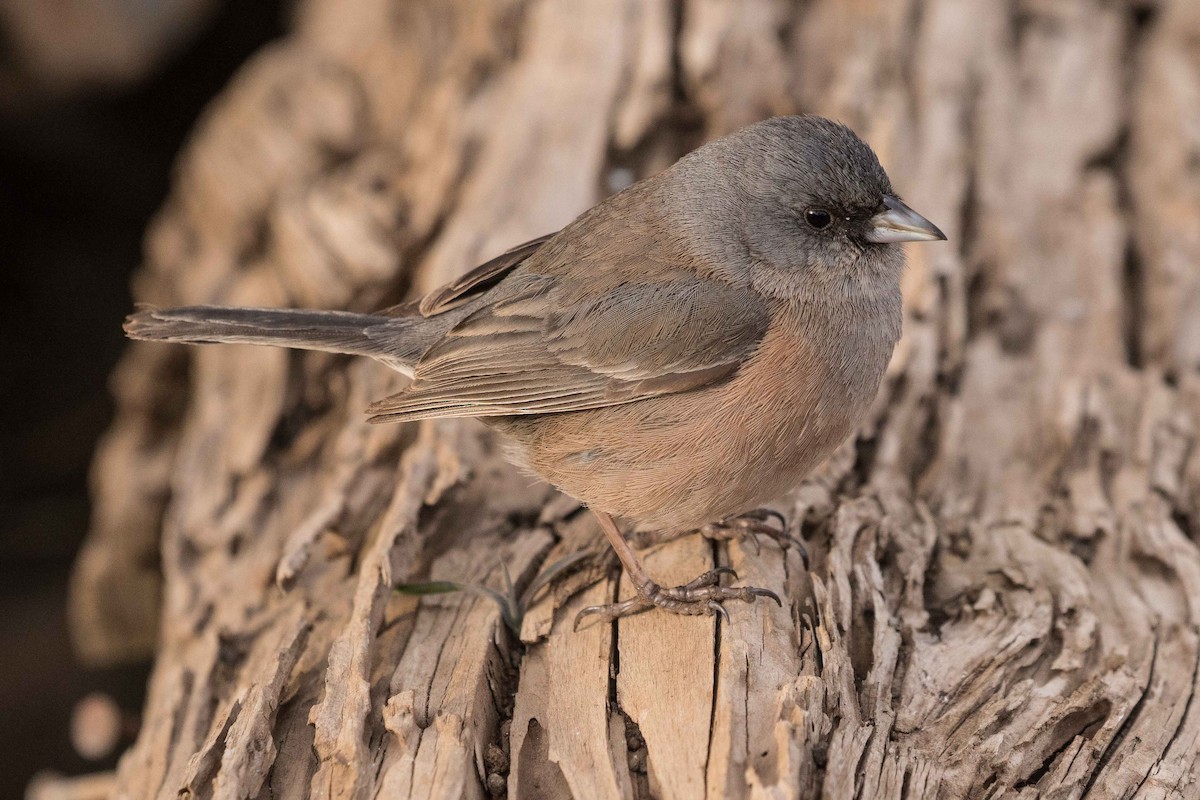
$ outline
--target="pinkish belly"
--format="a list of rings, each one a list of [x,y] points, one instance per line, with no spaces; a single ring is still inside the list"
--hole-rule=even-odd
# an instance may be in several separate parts
[[[515,460],[591,507],[634,522],[640,530],[686,531],[721,518],[755,508],[786,493],[826,458],[853,430],[857,415],[845,402],[814,402],[802,397],[778,398],[774,403],[741,399],[731,403],[719,388],[596,410],[533,418],[509,418],[491,423],[515,440]],[[808,413],[798,413],[797,403],[808,407]]]
[[[750,361],[728,382],[693,391],[593,410],[531,417],[494,418],[487,422],[513,438],[515,460],[593,508],[631,521],[644,530],[683,531],[750,509],[785,494],[834,451],[854,429],[874,398],[894,342],[869,333],[884,326],[866,326],[842,332],[838,348],[817,357],[799,334],[799,321],[773,328]]]

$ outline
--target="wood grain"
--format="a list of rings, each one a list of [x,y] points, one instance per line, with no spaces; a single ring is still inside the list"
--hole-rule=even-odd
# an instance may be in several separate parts
[[[807,572],[795,551],[685,539],[657,548],[646,562],[658,579],[686,579],[718,563],[782,594],[786,603],[731,608],[732,623],[649,615],[570,632],[578,608],[631,592],[616,578],[589,517],[505,464],[488,433],[473,421],[367,428],[360,410],[400,381],[375,364],[244,348],[189,350],[134,343],[113,380],[120,413],[95,462],[96,521],[78,567],[73,601],[79,642],[94,661],[156,651],[142,731],[116,773],[117,797],[732,797],[737,798],[1196,797],[1200,639],[1200,176],[1198,9],[1192,0],[875,0],[622,2],[305,0],[289,36],[251,61],[206,115],[180,161],[174,190],[150,232],[136,299],[158,304],[211,302],[371,309],[443,282],[510,246],[558,227],[614,188],[662,167],[700,141],[771,114],[813,111],[845,120],[872,142],[907,201],[947,230],[949,246],[913,248],[905,278],[906,332],[861,432],[780,504],[812,553]],[[530,602],[517,636],[489,598],[468,593],[412,598],[392,593],[394,582],[450,579],[503,588],[503,564],[518,587],[579,550],[597,554]]]

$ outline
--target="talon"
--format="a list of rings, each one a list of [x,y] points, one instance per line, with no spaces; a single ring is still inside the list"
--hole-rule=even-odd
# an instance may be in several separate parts
[[[575,618],[573,626],[573,632],[578,632],[581,622],[587,617],[591,615],[607,613],[609,607],[601,605],[592,605],[584,608],[579,611]]]
[[[761,588],[754,587],[750,589],[755,597],[765,597],[775,601],[778,607],[782,607],[782,602],[780,597],[773,591]],[[750,601],[753,602],[753,597]]]
[[[768,508],[759,508],[743,514],[728,518],[730,520],[735,520],[739,518],[751,519],[764,522],[769,518],[773,518],[778,521],[781,530],[787,531],[787,521],[785,516],[780,512],[774,509]]]
[[[580,610],[574,619],[573,628],[573,632],[579,632],[579,627],[584,618],[591,613],[596,613],[600,610],[600,606],[589,606]]]
[[[637,614],[654,607],[655,604],[639,595],[625,601],[609,604],[588,606],[582,609],[577,613],[573,626],[573,632],[578,632],[580,624],[586,617],[594,615],[601,615],[609,622],[616,619]]]
[[[725,566],[715,568],[706,572],[684,585],[666,588],[655,585],[655,589],[651,592],[646,592],[642,595],[654,603],[654,596],[659,594],[672,599],[691,600],[690,596],[696,592],[709,587],[719,586],[721,575],[730,575],[734,580],[738,579],[736,571],[730,567]]]
[[[709,612],[712,616],[720,615],[726,624],[727,625],[731,624],[731,618],[727,609],[721,604],[715,600],[710,599],[707,605]]]
[[[789,533],[785,515],[773,509],[756,509],[746,513],[727,517],[716,523],[712,523],[701,528],[700,533],[707,538],[719,540],[739,539],[753,545],[756,556],[761,552],[760,535],[769,537],[778,543],[781,548],[786,548],[794,544],[800,550],[802,557],[806,555],[804,550],[803,543]],[[772,522],[779,523],[776,527]]]
[[[579,611],[575,619],[573,630],[578,631],[582,621],[591,616],[600,616],[610,621],[637,614],[656,607],[672,613],[691,616],[705,614],[722,617],[729,625],[732,621],[729,611],[724,605],[724,601],[735,600],[752,603],[761,597],[769,598],[782,607],[782,601],[776,593],[765,588],[742,586],[722,587],[718,582],[721,576],[728,574],[736,577],[735,571],[728,567],[718,567],[703,574],[687,584],[671,587],[662,587],[652,581],[648,582],[639,589],[638,595],[624,601],[606,605],[589,606]]]
[[[736,578],[736,572],[729,566],[715,567],[683,585],[663,588],[649,577],[611,516],[597,511],[595,515],[604,533],[637,590],[637,596],[624,601],[607,605],[588,606],[579,611],[574,622],[574,630],[578,630],[582,620],[591,615],[601,615],[611,621],[656,607],[674,613],[686,615],[720,615],[728,622],[731,618],[723,602],[736,599],[752,603],[759,597],[771,597],[782,607],[782,600],[772,591],[756,587],[720,586],[721,576],[728,574]],[[778,537],[782,534],[770,526],[762,525],[758,526],[771,535]],[[753,522],[738,525],[743,530],[754,530]],[[706,526],[705,530],[715,530],[714,526]]]

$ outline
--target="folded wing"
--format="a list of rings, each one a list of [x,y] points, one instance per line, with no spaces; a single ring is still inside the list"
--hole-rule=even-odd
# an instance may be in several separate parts
[[[373,423],[440,417],[519,415],[575,411],[632,402],[655,396],[691,390],[729,378],[765,335],[769,319],[764,300],[750,291],[683,271],[658,269],[602,286],[563,275],[516,270],[492,291],[490,302],[456,324],[415,366],[413,383],[403,391],[369,407]]]

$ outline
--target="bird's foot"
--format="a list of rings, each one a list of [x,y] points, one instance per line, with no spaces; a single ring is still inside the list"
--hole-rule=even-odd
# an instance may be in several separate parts
[[[674,587],[663,587],[652,581],[648,581],[638,588],[638,594],[634,597],[618,603],[590,606],[581,610],[576,617],[574,626],[577,631],[581,621],[590,616],[597,616],[607,621],[629,616],[654,608],[684,615],[720,615],[729,623],[729,615],[723,604],[727,600],[755,601],[760,597],[768,597],[782,607],[780,597],[770,590],[754,587],[724,587],[719,585],[721,576],[727,574],[736,579],[736,573],[729,567],[720,567],[704,573],[688,583]]]
[[[718,522],[708,524],[699,529],[700,535],[711,540],[723,541],[732,539],[747,540],[752,543],[756,554],[760,551],[759,535],[765,536],[775,541],[782,548],[796,547],[806,567],[808,563],[808,553],[802,541],[790,533],[785,517],[780,512],[769,509],[757,509],[745,513],[728,517]]]

